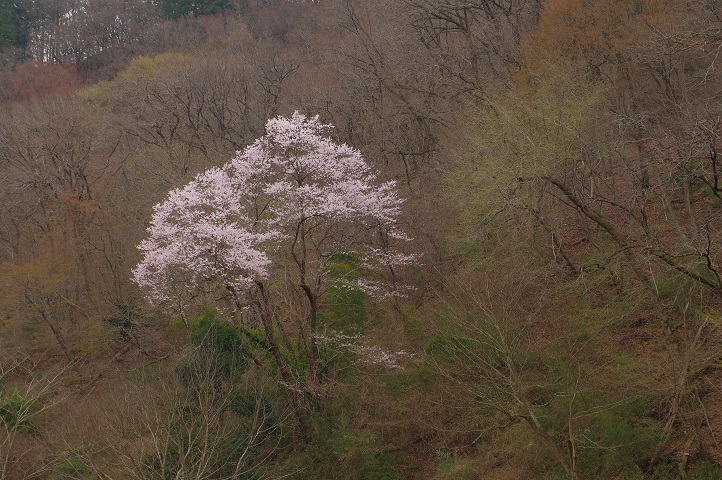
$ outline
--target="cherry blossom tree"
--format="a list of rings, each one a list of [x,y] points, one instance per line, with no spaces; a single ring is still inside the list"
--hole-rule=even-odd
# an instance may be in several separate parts
[[[282,325],[294,322],[301,327],[288,328],[298,336],[295,344],[303,343],[312,385],[319,381],[318,316],[324,294],[331,281],[327,268],[340,254],[353,255],[364,269],[377,272],[413,261],[413,257],[393,250],[393,244],[409,240],[397,226],[402,200],[397,196],[395,181],[381,181],[356,149],[333,141],[328,135],[332,127],[296,112],[290,118],[278,117],[267,122],[265,135],[239,153],[226,165],[206,171],[182,188],[171,192],[166,200],[156,206],[147,237],[139,246],[144,258],[134,271],[134,280],[148,292],[149,299],[156,304],[182,306],[194,292],[209,286],[219,287],[230,293],[238,312],[252,311],[265,332],[265,341],[285,381],[298,387],[297,377],[281,353],[277,339],[288,336]],[[293,320],[286,309],[281,316],[278,305],[289,301],[288,291],[294,291],[302,301]],[[359,276],[354,286],[373,294],[381,293],[378,282]]]

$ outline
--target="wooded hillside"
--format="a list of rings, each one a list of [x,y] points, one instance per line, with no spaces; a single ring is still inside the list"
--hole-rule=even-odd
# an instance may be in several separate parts
[[[710,0],[0,0],[0,479],[541,479],[722,479],[722,3]]]

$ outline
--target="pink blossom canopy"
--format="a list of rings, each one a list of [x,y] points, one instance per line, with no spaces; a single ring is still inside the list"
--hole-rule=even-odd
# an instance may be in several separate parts
[[[219,280],[227,286],[241,287],[269,278],[276,254],[292,242],[294,229],[301,225],[309,232],[314,228],[320,233],[313,239],[317,248],[331,251],[343,248],[361,232],[381,228],[393,237],[407,239],[395,226],[401,203],[395,192],[395,182],[379,182],[358,150],[325,137],[332,127],[321,123],[317,117],[309,118],[297,112],[289,118],[279,117],[267,121],[265,135],[239,153],[226,165],[206,171],[185,186],[169,193],[167,199],[155,206],[148,237],[138,246],[144,257],[133,272],[136,283],[148,290],[153,302],[167,301],[177,284],[187,288],[208,280]],[[378,249],[369,249],[367,255],[376,255]]]

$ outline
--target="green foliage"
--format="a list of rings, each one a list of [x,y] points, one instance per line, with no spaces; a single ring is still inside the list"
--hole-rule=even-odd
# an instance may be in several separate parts
[[[597,474],[599,479],[629,474],[640,469],[653,454],[654,449],[661,437],[661,429],[651,417],[653,412],[647,400],[643,398],[635,398],[621,405],[603,411],[590,418],[588,424],[580,433],[579,447],[583,453],[580,457],[580,465],[583,471]]]
[[[22,323],[21,330],[22,336],[24,341],[33,341],[39,336],[41,328],[43,325],[42,319],[38,316],[30,316],[26,321]]]
[[[217,317],[217,311],[213,308],[205,308],[200,316],[189,318],[188,323],[190,330],[190,337],[192,345],[201,346],[206,346],[214,348],[221,352],[233,352],[242,342],[240,332],[232,326],[221,324]]]
[[[439,450],[437,453],[436,462],[436,469],[441,473],[445,473],[451,470],[454,462],[452,457],[450,453]]]
[[[115,308],[115,313],[104,318],[103,321],[110,325],[118,330],[123,341],[127,343],[137,343],[136,330],[139,328],[142,317],[142,313],[138,305],[117,301],[112,304]]]
[[[245,333],[247,338],[252,342],[256,344],[265,346],[266,344],[265,335],[263,331],[259,328],[256,329],[248,328]]]
[[[458,461],[449,452],[438,450],[436,457],[436,474],[431,478],[434,480],[470,480],[477,477],[474,469],[464,465]]]
[[[42,407],[41,401],[30,391],[21,387],[16,387],[4,388],[0,385],[0,425],[11,431],[20,430],[35,433],[40,432],[32,420],[34,414],[40,411]]]
[[[662,425],[653,406],[654,391],[649,391],[638,374],[653,359],[641,358],[618,343],[615,337],[629,330],[629,318],[644,313],[645,303],[633,292],[620,292],[614,288],[605,288],[607,280],[589,275],[584,285],[574,284],[560,290],[541,290],[555,302],[562,302],[556,316],[548,319],[534,317],[533,325],[524,321],[525,313],[517,309],[509,296],[498,296],[499,306],[489,301],[480,304],[470,292],[471,302],[462,297],[435,309],[437,331],[427,342],[425,350],[428,364],[442,370],[446,378],[458,383],[469,395],[467,405],[470,417],[480,424],[477,428],[492,432],[481,442],[494,454],[538,473],[545,472],[546,478],[567,478],[556,451],[566,452],[570,436],[576,447],[580,478],[641,478],[640,473],[651,458],[661,438]],[[437,478],[447,478],[451,471],[461,475],[454,461],[454,468],[438,469]],[[483,267],[495,272],[503,262],[489,260]],[[528,305],[533,298],[517,300],[520,305]],[[509,444],[509,451],[500,448],[500,444]],[[491,289],[489,298],[497,300]]]
[[[220,322],[215,309],[206,309],[201,315],[188,319],[192,351],[174,367],[180,383],[167,406],[167,417],[163,423],[163,433],[159,436],[164,443],[163,448],[145,456],[141,461],[142,478],[170,479],[185,475],[197,478],[237,478],[239,472],[244,472],[242,478],[261,478],[263,470],[262,464],[269,454],[283,442],[283,400],[279,400],[274,390],[268,387],[267,379],[260,376],[268,373],[249,368],[248,347],[237,328]]]
[[[605,390],[606,384],[618,392],[631,386],[623,384],[627,377],[623,369],[637,369],[638,362],[621,367],[615,364],[607,371],[588,364],[581,364],[563,355],[554,355],[543,360],[546,367],[543,379],[555,381],[543,387],[527,390],[527,398],[534,405],[533,410],[544,432],[563,446],[571,434],[577,448],[579,475],[588,478],[633,478],[651,458],[662,435],[662,427],[649,400],[642,396],[619,397]]]
[[[594,148],[594,155],[612,154],[613,146],[611,141],[603,137],[605,120],[599,113],[599,107],[604,98],[604,90],[586,81],[576,73],[560,67],[551,67],[539,81],[531,86],[490,95],[487,103],[475,118],[471,136],[467,150],[447,176],[448,194],[458,204],[461,215],[457,249],[470,255],[480,255],[473,247],[479,232],[488,229],[490,221],[503,227],[495,235],[514,235],[513,229],[518,228],[527,235],[540,226],[534,223],[537,213],[545,206],[547,178],[562,176],[574,169],[586,150]]]
[[[176,370],[182,382],[189,386],[211,380],[215,382],[222,381],[230,381],[246,370],[250,360],[248,346],[237,327],[220,323],[215,309],[206,308],[200,316],[188,319],[191,343],[195,347],[188,357],[177,366]]]
[[[352,252],[343,252],[334,254],[333,261],[327,266],[326,274],[331,281],[324,295],[323,303],[318,316],[319,322],[330,335],[320,346],[320,354],[326,372],[334,365],[344,364],[354,356],[343,346],[339,348],[339,340],[342,345],[345,341],[344,336],[357,337],[366,325],[372,323],[366,307],[367,299],[367,294],[354,286],[354,282],[367,273],[360,266],[359,258]],[[305,368],[306,356],[293,360],[297,368]],[[333,335],[340,335],[339,339],[335,339]]]
[[[189,16],[198,16],[209,15],[236,10],[239,6],[238,3],[231,0],[160,0],[160,4],[165,14],[172,19],[176,19]],[[248,4],[247,2],[242,2],[240,10],[245,10]]]
[[[0,51],[10,47],[24,48],[27,44],[28,26],[24,20],[22,10],[14,0],[0,0]]]
[[[186,322],[183,318],[177,317],[172,319],[168,322],[167,329],[167,333],[174,335],[187,334],[186,327]]]
[[[379,381],[379,390],[385,395],[402,399],[406,397],[411,393],[415,391],[423,391],[423,389],[428,388],[432,385],[435,378],[429,368],[411,368],[395,371],[393,374],[389,373],[383,376]]]
[[[84,89],[83,94],[88,100],[102,104],[111,104],[116,97],[122,95],[122,90],[129,84],[134,86],[140,82],[152,83],[158,81],[158,77],[176,68],[182,68],[190,57],[180,53],[163,53],[153,56],[139,55],[132,60],[128,66],[117,74],[113,81],[101,81]],[[148,155],[152,154],[152,149],[148,149],[138,160],[145,160]],[[133,163],[129,159],[129,166]]]
[[[304,374],[308,372],[308,366],[307,357],[301,352],[296,351],[293,348],[281,347],[280,352],[287,364],[292,370],[298,374]],[[276,370],[277,366],[274,366],[274,373]]]
[[[141,55],[133,59],[129,66],[117,75],[117,80],[129,80],[147,78],[151,78],[159,75],[173,66],[177,66],[182,63],[187,57],[182,54],[170,53],[163,53],[152,57]]]
[[[716,480],[722,478],[722,469],[719,464],[708,461],[703,461],[694,465],[689,471],[686,477],[691,480]]]
[[[437,333],[428,343],[425,349],[425,353],[428,355],[433,355],[438,354],[442,355],[446,352],[449,352],[452,347],[452,342],[444,335]]]
[[[258,414],[265,417],[271,413],[271,405],[269,401],[266,397],[259,397],[257,392],[244,388],[238,387],[231,391],[230,397],[229,408],[232,412],[239,416],[248,417]]]
[[[127,331],[131,331],[137,327],[137,319],[140,314],[138,305],[121,302],[112,302],[116,310],[115,314],[104,318],[103,320],[111,325]]]
[[[569,480],[569,475],[560,468],[551,469],[552,471],[545,472],[541,480]]]
[[[251,479],[262,477],[263,450],[266,439],[271,438],[271,449],[280,443],[278,437],[282,431],[277,423],[277,416],[257,417],[258,423],[251,419],[245,421],[235,416],[227,410],[226,397],[221,396],[207,397],[210,403],[180,403],[167,426],[164,449],[143,457],[141,469],[143,478],[166,479],[170,480],[182,474],[189,475],[191,471],[195,478],[236,478],[238,470],[246,473],[243,477]]]
[[[50,480],[77,479],[88,479],[93,478],[91,468],[74,456],[68,456],[60,461],[53,471],[50,476]]]
[[[331,264],[326,271],[332,281],[328,288],[324,297],[324,304],[320,315],[321,320],[331,324],[336,328],[341,330],[356,329],[363,327],[368,320],[368,313],[366,309],[366,303],[367,295],[362,291],[351,286],[353,281],[357,280],[361,275],[357,260],[352,254],[337,254],[335,258],[336,262]]]
[[[343,416],[337,418],[335,422],[318,414],[315,419],[317,426],[318,435],[313,444],[309,446],[310,459],[315,468],[310,478],[336,479],[343,478],[350,480],[399,480],[403,477],[398,473],[399,465],[398,460],[380,440],[376,435],[349,427],[347,419]]]

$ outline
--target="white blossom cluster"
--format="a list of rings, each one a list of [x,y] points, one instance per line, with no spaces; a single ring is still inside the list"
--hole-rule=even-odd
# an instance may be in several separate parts
[[[143,259],[133,272],[135,281],[146,290],[151,301],[160,304],[171,301],[177,286],[192,288],[205,281],[216,280],[227,286],[242,288],[270,278],[279,252],[289,252],[289,246],[298,240],[298,226],[302,224],[318,254],[307,263],[319,265],[322,251],[342,250],[347,244],[364,245],[356,237],[377,228],[391,238],[403,241],[409,238],[396,227],[402,201],[395,192],[395,182],[380,182],[357,150],[345,144],[338,144],[325,136],[332,127],[296,112],[291,118],[277,117],[267,122],[265,135],[239,153],[226,165],[206,171],[185,186],[169,193],[168,197],[155,207],[147,238],[139,244]],[[367,248],[363,253],[367,261],[381,265],[413,263],[414,258],[379,248]],[[381,291],[368,285],[367,293],[381,296]]]
[[[359,334],[352,335],[335,332],[329,335],[318,335],[317,338],[320,342],[339,350],[343,349],[349,351],[357,356],[357,361],[362,364],[380,366],[392,369],[403,369],[403,361],[415,355],[411,352],[400,350],[393,351],[376,345],[365,345],[358,342],[363,337]]]

